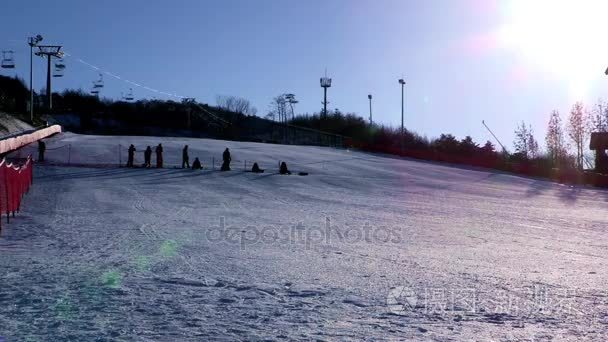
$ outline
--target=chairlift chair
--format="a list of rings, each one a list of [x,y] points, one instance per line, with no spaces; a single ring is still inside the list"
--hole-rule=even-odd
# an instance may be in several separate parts
[[[129,92],[130,93],[128,93],[124,96],[124,100],[129,101],[133,101],[134,99],[133,91],[131,87]]]
[[[14,56],[14,51],[2,51],[2,56],[1,67],[3,68],[10,69],[14,69],[15,67]]]
[[[63,77],[64,75],[64,71],[66,67],[65,63],[63,59],[59,59],[56,63],[55,61],[55,67],[53,75],[53,77]]]
[[[99,80],[95,81],[94,84],[94,88],[102,88],[104,87],[103,76],[102,74],[99,74]]]

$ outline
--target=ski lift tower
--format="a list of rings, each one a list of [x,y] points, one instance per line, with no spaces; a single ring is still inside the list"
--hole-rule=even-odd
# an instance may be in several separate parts
[[[52,63],[52,58],[62,58],[64,54],[61,50],[62,46],[54,45],[38,45],[39,51],[35,53],[38,56],[47,58],[47,78],[46,87],[48,106],[49,111],[53,110],[52,109],[52,94],[51,81],[52,71],[51,67]]]
[[[33,123],[34,121],[34,102],[33,79],[33,48],[37,46],[44,38],[40,35],[36,35],[38,36],[28,38],[28,44],[30,47],[30,122]]]

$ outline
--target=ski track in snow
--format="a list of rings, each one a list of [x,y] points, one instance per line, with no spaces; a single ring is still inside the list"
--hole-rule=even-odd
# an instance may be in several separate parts
[[[36,165],[34,186],[25,198],[22,212],[3,228],[0,243],[0,336],[9,341],[64,341],[339,340],[494,340],[498,341],[605,340],[608,332],[608,297],[606,264],[608,191],[566,186],[518,176],[328,148],[177,138],[87,136],[65,133],[47,141],[48,148],[71,144],[71,163],[96,165],[117,163],[118,144],[123,145],[122,161],[126,162],[126,146],[135,143],[140,164],[144,146],[164,143],[165,170]],[[179,169],[182,145],[189,144],[191,160],[199,156],[207,169],[200,172]],[[233,172],[217,172],[224,147],[231,147]],[[47,153],[48,163],[66,163],[68,150],[64,147]],[[286,161],[293,172],[308,171],[310,176],[278,176],[278,161]],[[243,172],[244,161],[257,161],[267,172],[260,175]],[[210,169],[211,158],[216,157],[216,172]],[[29,146],[21,154],[35,150]]]

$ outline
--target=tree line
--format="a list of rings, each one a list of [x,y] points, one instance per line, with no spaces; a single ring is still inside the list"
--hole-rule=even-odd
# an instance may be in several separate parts
[[[564,120],[557,109],[549,114],[544,141],[538,141],[532,126],[521,121],[516,127],[512,153],[498,149],[490,140],[478,145],[470,135],[460,139],[446,132],[435,138],[429,138],[408,129],[402,135],[400,129],[380,124],[370,124],[357,113],[343,112],[337,108],[322,116],[321,111],[311,114],[296,114],[295,107],[297,103],[293,94],[282,94],[274,97],[264,118],[260,117],[256,108],[246,99],[234,96],[217,96],[216,105],[200,104],[192,101],[144,100],[129,102],[98,98],[80,90],[67,90],[52,94],[56,113],[74,113],[80,116],[80,127],[82,133],[103,133],[103,126],[111,133],[157,134],[162,130],[173,130],[179,134],[185,129],[197,132],[194,136],[270,142],[283,142],[277,136],[285,137],[285,133],[276,134],[277,125],[287,125],[346,137],[345,145],[366,150],[408,156],[423,159],[487,167],[540,176],[550,176],[557,170],[580,170],[593,165],[584,155],[591,131],[608,132],[608,103],[600,101],[590,108],[580,102],[574,103]],[[0,110],[11,113],[26,113],[29,94],[22,79],[0,76]],[[42,96],[35,95],[36,112],[44,112]],[[211,114],[192,115],[199,106]],[[110,121],[117,123],[112,128],[106,128]],[[149,132],[148,127],[155,127],[159,130]]]

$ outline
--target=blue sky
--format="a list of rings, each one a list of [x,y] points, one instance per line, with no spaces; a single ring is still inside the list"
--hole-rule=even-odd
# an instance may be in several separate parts
[[[405,126],[430,138],[449,131],[460,138],[471,134],[479,143],[492,138],[480,124],[484,118],[506,145],[511,146],[515,124],[523,120],[532,124],[539,139],[543,138],[550,110],[558,109],[565,114],[577,98],[591,105],[608,90],[608,79],[603,79],[604,66],[595,66],[584,79],[584,91],[573,93],[571,74],[548,70],[543,60],[526,57],[536,44],[509,46],[501,40],[500,29],[513,21],[509,0],[325,0],[285,1],[274,0],[88,1],[75,0],[41,1],[21,0],[4,3],[0,20],[0,48],[15,50],[18,74],[27,80],[29,55],[26,36],[41,33],[47,43],[59,43],[69,54],[65,78],[53,80],[55,89],[70,88],[89,89],[98,72],[77,60],[81,59],[122,77],[152,88],[195,98],[200,102],[214,104],[216,95],[238,95],[250,100],[264,115],[273,96],[287,92],[294,93],[299,101],[297,112],[313,112],[321,109],[322,93],[318,82],[326,67],[334,82],[329,94],[330,107],[368,117],[368,93],[374,94],[374,121],[389,125],[400,125],[400,87],[397,81],[402,75],[407,80]],[[106,76],[103,96],[118,98],[132,86],[136,98],[166,97]],[[44,63],[38,58],[35,63],[35,89],[41,89],[44,84]],[[558,66],[573,64],[577,54]],[[519,43],[527,38],[527,33],[513,39]],[[551,49],[543,45],[535,56]],[[601,51],[593,51],[594,55],[605,54]]]

